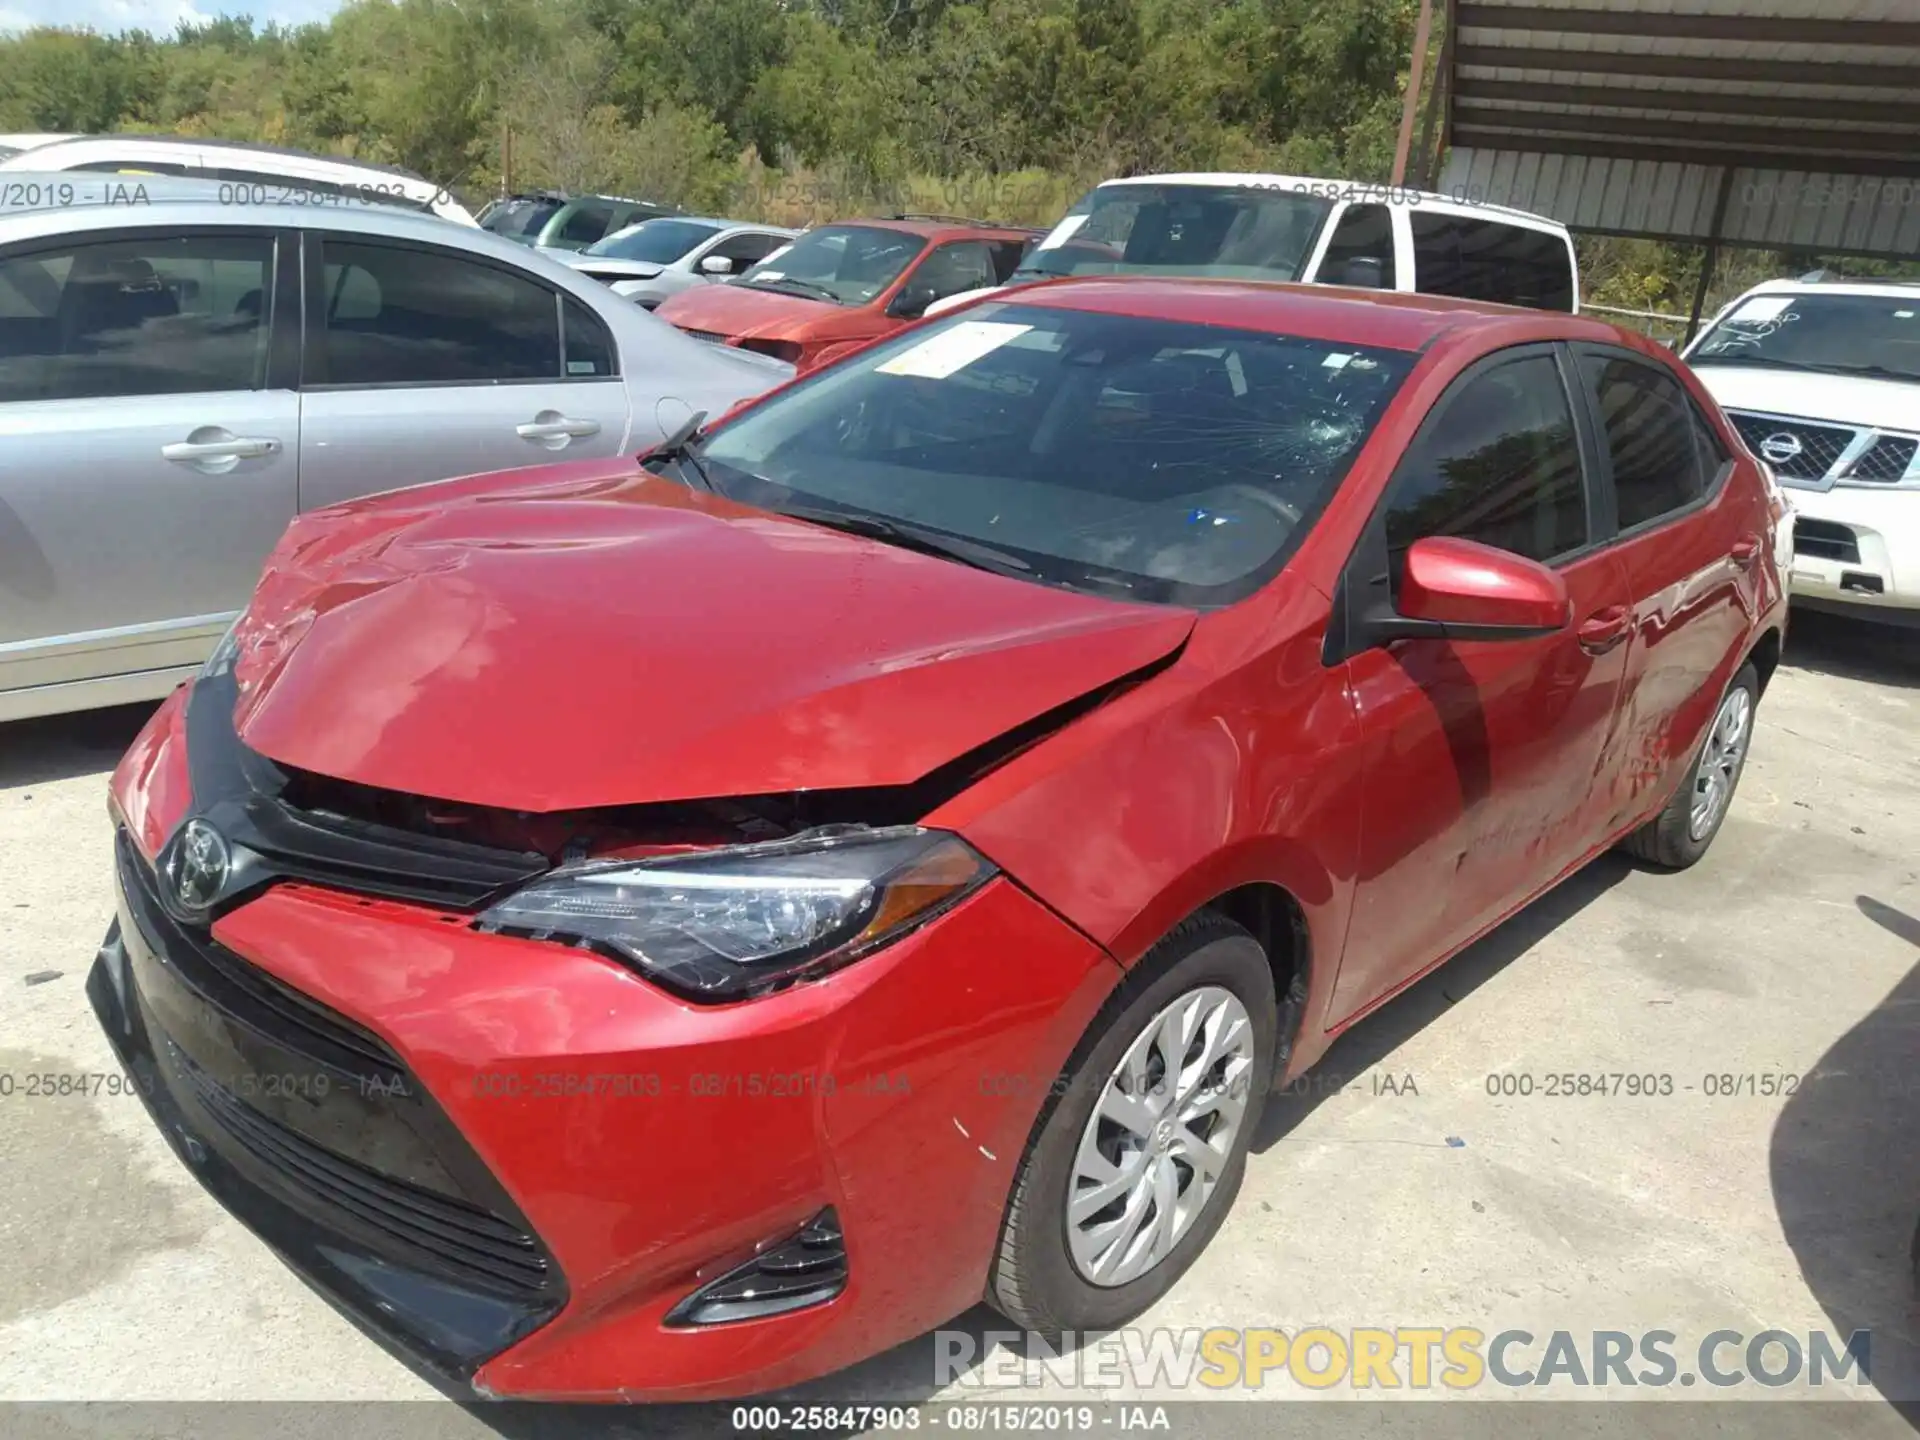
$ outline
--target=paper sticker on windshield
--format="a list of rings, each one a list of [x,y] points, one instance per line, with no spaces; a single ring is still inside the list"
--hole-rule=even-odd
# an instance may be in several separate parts
[[[754,277],[758,280],[779,280],[787,278],[783,271],[763,269]]]
[[[1729,317],[1727,323],[1745,326],[1763,324],[1774,320],[1789,308],[1794,296],[1762,297],[1750,301],[1738,311]]]
[[[920,378],[944,379],[1030,330],[1030,325],[981,321],[960,322],[875,368],[879,373]]]
[[[1065,243],[1087,222],[1089,215],[1067,216],[1035,247],[1039,252],[1053,249]]]

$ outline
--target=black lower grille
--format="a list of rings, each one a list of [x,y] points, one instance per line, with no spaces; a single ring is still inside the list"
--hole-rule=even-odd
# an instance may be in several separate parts
[[[1859,564],[1860,560],[1857,536],[1853,530],[1843,524],[1797,516],[1794,528],[1795,553],[1837,562]]]
[[[170,1059],[186,1078],[198,1103],[253,1157],[295,1181],[314,1198],[337,1208],[395,1241],[394,1255],[420,1267],[516,1296],[537,1297],[546,1289],[551,1267],[531,1235],[488,1212],[382,1174],[321,1147],[254,1110],[194,1064],[176,1045],[170,1045]]]
[[[1850,479],[1879,483],[1896,483],[1904,477],[1920,448],[1920,439],[1884,434],[1861,457],[1847,474]]]
[[[368,1326],[439,1368],[464,1373],[559,1313],[568,1293],[559,1267],[501,1183],[389,1042],[222,946],[209,927],[173,914],[160,902],[158,878],[124,830],[115,837],[120,918],[89,981],[89,994],[122,1058],[146,1082],[145,1097],[173,1143],[211,1191]]]
[[[1850,427],[1834,427],[1730,411],[1729,416],[1747,446],[1783,476],[1810,481],[1825,478],[1859,433]]]

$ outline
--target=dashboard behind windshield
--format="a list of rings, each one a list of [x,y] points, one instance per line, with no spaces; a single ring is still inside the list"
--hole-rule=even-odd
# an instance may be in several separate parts
[[[1749,298],[1712,328],[1686,356],[1690,366],[1739,365],[1792,369],[1920,382],[1920,286],[1911,297],[1834,294],[1757,295]]]
[[[1278,281],[1298,280],[1332,204],[1322,196],[1248,186],[1111,184],[1100,186],[1083,198],[1021,264],[1018,279],[1039,279],[1067,275],[1146,273]]]
[[[727,495],[765,509],[834,507],[980,542],[1017,557],[1035,580],[1127,598],[1187,605],[1225,604],[1250,593],[1275,572],[1338,484],[1415,360],[1407,354],[1230,328],[1060,308],[988,302],[880,345],[766,400],[717,430],[700,452],[703,466]]]

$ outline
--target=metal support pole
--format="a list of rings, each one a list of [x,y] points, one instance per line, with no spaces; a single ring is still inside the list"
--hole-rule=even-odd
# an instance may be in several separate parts
[[[1419,97],[1424,78],[1432,21],[1432,0],[1421,0],[1410,73],[1396,148],[1392,179],[1394,186],[1404,184],[1411,148]]]
[[[1729,164],[1723,167],[1697,284],[1682,348],[1691,343],[1697,334],[1709,290],[1716,270],[1726,209],[1729,203],[1735,166]]]

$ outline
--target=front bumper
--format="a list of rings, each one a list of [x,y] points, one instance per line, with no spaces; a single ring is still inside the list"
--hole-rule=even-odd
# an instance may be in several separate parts
[[[980,1299],[1009,1188],[1048,1085],[1121,972],[1103,952],[1010,882],[994,881],[938,921],[827,979],[749,1003],[707,1007],[677,1000],[603,957],[554,944],[476,933],[461,915],[290,881],[276,882],[195,935],[148,903],[146,858],[122,833],[119,920],[88,981],[94,1008],[169,1141],[205,1186],[320,1291],[390,1347],[486,1396],[703,1400],[744,1395],[822,1375],[925,1332]],[[676,1304],[762,1249],[786,1240],[830,1206],[844,1228],[849,1277],[838,1298],[803,1311],[703,1328],[668,1324]]]
[[[1863,487],[1839,487],[1825,491],[1791,488],[1785,490],[1795,513],[1795,548],[1791,576],[1791,594],[1826,609],[1842,607],[1920,612],[1920,492],[1910,489],[1871,490]]]

